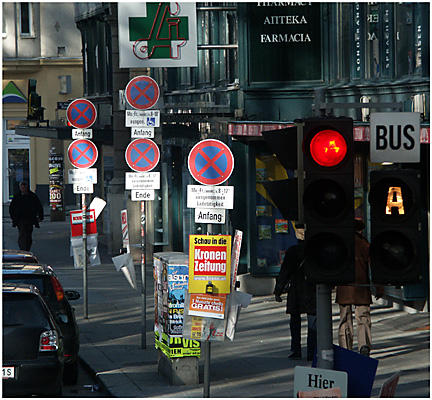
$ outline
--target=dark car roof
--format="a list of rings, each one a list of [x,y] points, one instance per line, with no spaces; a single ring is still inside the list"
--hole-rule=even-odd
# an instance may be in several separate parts
[[[3,262],[16,261],[20,261],[24,262],[24,261],[28,262],[37,263],[37,258],[33,253],[29,251],[19,250],[7,249],[3,249]]]
[[[20,293],[33,294],[37,295],[40,294],[39,291],[36,286],[32,285],[24,284],[12,283],[8,283],[4,282],[2,288],[3,292],[6,293]]]
[[[3,263],[2,268],[2,274],[26,274],[47,275],[54,275],[52,268],[44,264],[35,264],[19,263],[16,262],[12,263]]]

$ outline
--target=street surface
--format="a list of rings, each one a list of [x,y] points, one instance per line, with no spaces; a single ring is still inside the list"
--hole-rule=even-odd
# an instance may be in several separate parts
[[[117,272],[109,256],[100,248],[102,265],[89,268],[88,280],[89,320],[83,320],[82,271],[73,269],[73,259],[69,255],[69,222],[50,222],[47,216],[39,229],[35,229],[33,236],[34,242],[32,250],[42,262],[52,265],[59,277],[65,289],[77,289],[81,294],[81,299],[73,303],[80,327],[81,339],[80,358],[94,371],[101,386],[106,388],[113,397],[203,397],[203,357],[200,361],[200,386],[171,386],[165,378],[157,374],[157,352],[154,348],[153,331],[154,310],[152,268],[149,259],[147,267],[147,282],[146,349],[141,349],[141,294],[130,287],[121,272]],[[276,303],[272,296],[253,297],[251,306],[241,312],[234,342],[211,343],[210,397],[293,397],[294,366],[311,366],[305,359],[306,321],[303,317],[302,328],[303,360],[295,361],[288,359],[290,341],[288,319],[285,313],[285,303]],[[377,397],[382,383],[396,372],[402,371],[395,397],[430,397],[430,346],[429,313],[409,313],[403,310],[374,305],[372,309],[372,324],[373,346],[371,356],[379,361],[371,397]],[[17,230],[12,228],[8,215],[3,214],[3,248],[16,248]],[[338,306],[333,304],[333,339],[337,343]],[[85,396],[82,382],[70,396]],[[137,281],[140,286],[140,270],[137,266]],[[87,395],[92,395],[88,388]]]

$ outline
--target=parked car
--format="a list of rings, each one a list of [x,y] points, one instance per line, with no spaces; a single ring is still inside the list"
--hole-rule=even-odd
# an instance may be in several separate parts
[[[8,263],[4,263],[2,269],[3,282],[10,283],[22,283],[36,285],[51,311],[61,331],[63,337],[65,362],[64,373],[64,383],[69,384],[76,384],[78,377],[78,355],[80,342],[79,339],[79,329],[76,321],[74,309],[70,305],[69,300],[75,300],[80,298],[80,294],[74,290],[70,290],[64,291],[62,286],[51,267],[41,264]]]
[[[10,262],[32,263],[36,263],[35,264],[39,263],[38,259],[37,258],[32,252],[28,251],[21,250],[3,249],[3,254],[2,259],[3,263]]]
[[[64,363],[63,342],[60,330],[49,308],[36,287],[32,285],[3,284],[2,301],[3,332],[2,369],[3,396],[41,395],[46,396],[62,396],[62,383]]]

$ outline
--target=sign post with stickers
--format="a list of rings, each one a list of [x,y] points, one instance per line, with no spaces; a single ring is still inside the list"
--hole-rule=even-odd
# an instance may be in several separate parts
[[[210,397],[210,341],[222,341],[226,336],[233,340],[234,329],[240,305],[235,295],[236,284],[231,282],[236,280],[241,239],[241,234],[236,233],[234,262],[231,261],[231,235],[212,235],[212,224],[225,224],[225,209],[233,209],[234,197],[234,186],[217,186],[227,181],[233,172],[234,164],[234,158],[230,149],[225,143],[214,139],[207,139],[199,142],[191,149],[188,158],[188,167],[192,176],[201,185],[187,185],[187,208],[195,208],[195,223],[207,223],[207,235],[190,235],[189,242],[189,290],[185,304],[186,310],[184,331],[192,339],[196,339],[204,342],[205,361],[204,366],[204,397]],[[247,294],[243,304],[247,304],[250,299]]]
[[[91,167],[96,163],[98,156],[98,151],[96,146],[88,139],[92,137],[92,130],[88,129],[95,123],[97,116],[97,112],[93,103],[86,99],[76,99],[69,104],[67,108],[66,114],[68,121],[74,128],[72,134],[72,138],[75,139],[70,145],[67,152],[70,163],[77,169],[87,169]],[[77,178],[74,182],[74,194],[81,194],[82,212],[82,229],[83,251],[83,286],[84,318],[88,320],[88,303],[87,266],[88,268],[86,217],[87,212],[86,201],[86,193],[93,193],[93,182],[86,181],[84,182]]]
[[[141,348],[146,349],[146,283],[145,266],[146,240],[145,236],[146,226],[145,216],[146,212],[146,201],[155,200],[154,190],[160,188],[160,172],[151,172],[156,167],[160,159],[160,152],[158,146],[149,138],[154,138],[154,128],[160,126],[160,110],[149,110],[158,102],[160,90],[157,82],[149,76],[137,76],[130,80],[125,89],[125,95],[128,105],[134,109],[125,111],[125,127],[131,127],[131,135],[133,139],[127,147],[125,154],[126,163],[135,172],[126,174],[126,190],[131,190],[131,201],[140,201],[141,223],[140,229],[141,237],[141,242],[142,308],[142,319]]]

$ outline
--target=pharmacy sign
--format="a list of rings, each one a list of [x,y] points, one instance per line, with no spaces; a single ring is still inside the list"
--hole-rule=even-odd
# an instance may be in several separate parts
[[[120,58],[120,68],[167,67],[197,66],[196,3],[161,2],[157,3],[130,3],[118,2],[118,11],[119,40]]]

